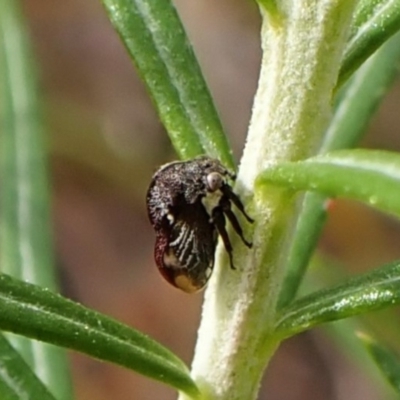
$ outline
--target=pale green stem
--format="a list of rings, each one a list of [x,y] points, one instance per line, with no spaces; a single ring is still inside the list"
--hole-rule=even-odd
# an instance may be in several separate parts
[[[238,176],[237,190],[250,208],[249,213],[256,218],[253,237],[253,249],[249,252],[232,233],[235,251],[233,256],[238,270],[230,270],[223,249],[219,245],[215,270],[206,292],[201,325],[192,368],[192,374],[198,384],[204,399],[221,400],[250,400],[256,398],[263,371],[280,342],[273,334],[276,305],[287,255],[288,240],[295,218],[295,203],[286,193],[275,191],[253,198],[255,177],[264,169],[281,161],[296,160],[306,157],[316,149],[327,126],[331,110],[331,97],[336,81],[342,54],[356,0],[276,0],[274,12],[268,15],[265,11],[262,32],[263,57],[259,82],[247,141]]]

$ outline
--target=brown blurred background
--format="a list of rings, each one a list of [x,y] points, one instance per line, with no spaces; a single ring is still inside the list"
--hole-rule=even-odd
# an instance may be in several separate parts
[[[173,350],[187,362],[191,360],[202,299],[201,295],[188,296],[167,285],[158,274],[152,258],[154,236],[145,213],[145,191],[154,169],[159,165],[175,157],[166,135],[123,47],[109,24],[98,0],[70,0],[66,1],[22,0],[39,66],[46,124],[49,136],[54,198],[54,230],[59,273],[63,290],[66,295],[147,333]],[[257,9],[252,2],[235,0],[178,0],[177,6],[200,60],[237,158],[241,153],[256,85],[260,57],[259,36],[260,21]],[[260,399],[288,400],[319,399],[382,399],[366,376],[319,331],[298,336],[284,344],[274,359],[265,379]],[[398,222],[351,202],[335,201],[321,245],[327,253],[355,272],[370,268],[400,257],[400,226]],[[73,353],[71,357],[76,400],[134,400],[175,399],[177,394],[162,385],[125,370]],[[391,92],[373,123],[363,146],[400,150],[399,114],[400,88],[399,84]]]

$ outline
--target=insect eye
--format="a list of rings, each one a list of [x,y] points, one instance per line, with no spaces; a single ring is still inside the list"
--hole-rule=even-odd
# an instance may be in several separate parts
[[[224,182],[224,180],[220,173],[214,172],[212,172],[207,175],[207,181],[208,191],[213,192],[214,192],[219,189],[220,189]]]

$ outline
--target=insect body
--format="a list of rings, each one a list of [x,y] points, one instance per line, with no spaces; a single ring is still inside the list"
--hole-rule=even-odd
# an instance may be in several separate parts
[[[231,202],[238,208],[249,222],[254,222],[247,214],[242,203],[227,181],[236,178],[233,174],[223,167],[219,161],[208,157],[202,156],[189,161],[173,162],[162,166],[154,175],[147,193],[147,207],[149,218],[156,232],[156,239],[154,252],[156,263],[162,275],[173,285],[189,293],[197,291],[204,287],[211,275],[214,264],[214,255],[218,237],[220,234],[229,257],[231,268],[234,269],[232,254],[232,246],[225,227],[225,215],[247,248],[251,248],[251,243],[245,240],[240,224],[231,208]]]

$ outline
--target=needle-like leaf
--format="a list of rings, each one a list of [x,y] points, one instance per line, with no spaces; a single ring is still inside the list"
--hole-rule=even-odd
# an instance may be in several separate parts
[[[196,398],[198,391],[190,376],[185,364],[176,356],[164,347],[143,334],[136,331],[101,314],[91,310],[40,287],[15,280],[6,275],[0,275],[0,329],[82,352],[97,358],[115,363],[167,384]]]

